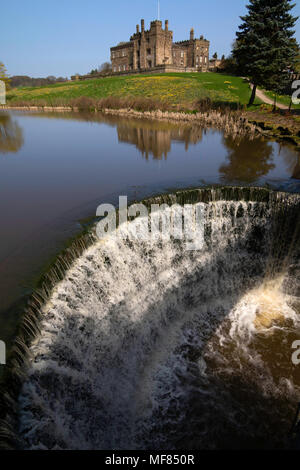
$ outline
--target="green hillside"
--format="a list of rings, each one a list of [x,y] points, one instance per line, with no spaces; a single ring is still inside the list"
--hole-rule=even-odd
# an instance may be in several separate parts
[[[126,97],[131,96],[148,98],[161,101],[171,105],[187,105],[199,100],[208,98],[215,102],[238,103],[244,105],[248,103],[250,92],[249,84],[241,78],[213,73],[174,73],[170,74],[146,75],[120,76],[81,81],[61,83],[49,86],[29,88],[20,88],[11,90],[7,97],[8,104],[27,102],[44,105],[59,105],[68,104],[72,100],[83,96],[98,99],[109,97]]]

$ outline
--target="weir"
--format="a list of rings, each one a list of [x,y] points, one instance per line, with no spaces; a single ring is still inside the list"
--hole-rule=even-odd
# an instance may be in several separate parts
[[[30,299],[14,348],[10,355],[5,390],[2,395],[0,439],[4,448],[15,447],[30,449],[193,449],[259,447],[289,447],[288,434],[300,392],[291,358],[291,343],[300,335],[299,196],[255,188],[226,187],[188,190],[162,195],[142,202],[149,207],[153,204],[202,204],[205,216],[205,247],[190,253],[179,240],[159,241],[150,243],[107,237],[105,241],[97,240],[93,230],[77,240],[62,254],[41,281],[41,287]]]

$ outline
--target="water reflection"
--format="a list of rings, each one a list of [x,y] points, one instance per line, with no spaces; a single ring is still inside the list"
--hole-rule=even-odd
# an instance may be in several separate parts
[[[17,122],[12,120],[9,114],[0,115],[0,153],[15,153],[20,150],[23,145],[24,141],[23,134],[21,127],[19,126]]]
[[[129,200],[142,198],[174,189],[201,185],[227,183],[263,185],[267,183],[276,189],[300,192],[300,181],[290,180],[292,176],[300,179],[299,155],[291,147],[259,139],[252,141],[245,138],[239,141],[226,137],[220,130],[206,129],[191,123],[156,121],[98,114],[64,113],[37,113],[16,112],[12,113],[0,113],[0,155],[16,151],[21,158],[0,158],[0,206],[1,222],[0,269],[0,329],[3,339],[9,340],[18,314],[15,304],[37,277],[42,266],[60,249],[67,238],[76,234],[81,228],[77,221],[94,215],[98,205],[104,202],[117,205],[119,194],[128,195]]]
[[[236,140],[231,137],[224,138],[224,143],[229,152],[228,156],[226,158],[226,163],[221,165],[219,170],[222,182],[226,182],[231,183],[238,180],[248,183],[253,183],[269,173],[269,172],[275,168],[273,160],[274,149],[271,143],[260,139],[250,140],[247,138]]]
[[[300,179],[300,153],[295,150],[294,153],[291,148],[284,145],[280,145],[279,148],[279,152],[278,152],[280,156],[285,163],[289,173],[293,179]]]
[[[191,152],[191,146],[195,146],[195,151],[198,155],[200,168],[199,176],[209,176],[214,179],[216,183],[231,183],[235,182],[245,184],[259,183],[265,177],[272,175],[278,178],[291,178],[300,179],[300,157],[294,149],[287,145],[282,145],[260,138],[252,140],[247,137],[224,137],[222,132],[204,128],[194,123],[183,122],[153,121],[148,119],[126,118],[115,115],[83,113],[58,113],[54,112],[50,114],[42,113],[29,114],[32,117],[50,119],[57,121],[81,121],[108,126],[116,130],[119,143],[127,143],[135,146],[148,162],[151,155],[154,160],[166,160],[170,154],[178,153],[174,147],[175,143],[183,143],[186,153]],[[115,146],[112,141],[110,144],[113,152]],[[90,145],[87,140],[86,146]]]
[[[125,120],[117,124],[117,131],[119,142],[126,142],[135,145],[137,149],[141,152],[144,157],[148,160],[150,155],[157,160],[167,159],[168,154],[171,150],[172,141],[184,142],[185,146],[185,150],[188,151],[190,144],[195,144],[202,141],[203,129],[197,126],[184,125],[180,126],[169,123],[155,122],[149,121],[142,124],[135,121],[125,121]]]
[[[185,151],[189,150],[191,146],[201,142],[204,134],[208,131],[196,124],[191,124],[187,122],[156,121],[147,119],[125,118],[117,115],[82,113],[58,113],[54,112],[50,114],[42,113],[31,113],[30,117],[44,118],[48,119],[82,121],[93,123],[105,124],[116,129],[119,143],[126,143],[134,145],[142,154],[147,161],[151,155],[154,160],[167,160],[168,155],[172,149],[172,142],[184,143]]]
[[[298,160],[295,167],[294,168],[293,172],[292,177],[296,179],[300,179],[300,156],[298,156]]]

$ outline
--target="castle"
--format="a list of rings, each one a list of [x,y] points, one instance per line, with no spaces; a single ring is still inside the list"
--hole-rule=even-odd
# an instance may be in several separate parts
[[[165,22],[165,29],[163,29],[162,22],[158,20],[152,21],[149,30],[145,30],[145,22],[141,19],[141,32],[138,24],[136,27],[136,33],[131,37],[129,42],[125,42],[111,48],[112,73],[116,73],[149,72],[153,71],[158,72],[204,72],[209,70],[209,50],[210,42],[201,36],[199,39],[194,37],[194,30],[191,28],[189,40],[173,43],[173,32],[169,30],[169,23],[167,19]]]

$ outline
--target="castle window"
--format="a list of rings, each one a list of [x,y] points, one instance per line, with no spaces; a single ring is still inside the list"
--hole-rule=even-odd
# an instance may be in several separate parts
[[[123,68],[124,71],[126,71],[126,65],[124,65]]]
[[[116,72],[117,72],[117,68],[118,67],[114,66],[113,71]]]
[[[121,71],[121,66],[119,66],[119,71]]]
[[[207,57],[205,57],[205,63],[207,63]]]
[[[151,55],[151,50],[149,47],[147,50],[147,55]]]
[[[203,57],[201,55],[200,59],[200,63],[204,62],[203,61]]]
[[[184,52],[181,52],[181,58],[184,58]]]

